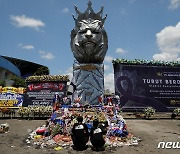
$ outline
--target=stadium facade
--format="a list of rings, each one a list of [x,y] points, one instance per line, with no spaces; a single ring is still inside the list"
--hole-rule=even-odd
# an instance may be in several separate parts
[[[6,81],[10,79],[12,75],[16,75],[16,76],[24,78],[26,77],[34,74],[34,72],[36,72],[38,68],[43,67],[47,67],[36,63],[31,62],[20,59],[4,56],[0,56],[0,81]]]

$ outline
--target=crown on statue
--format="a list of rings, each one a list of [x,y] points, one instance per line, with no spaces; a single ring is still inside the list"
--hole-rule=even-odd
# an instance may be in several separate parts
[[[94,11],[92,8],[92,4],[90,0],[88,3],[88,6],[84,13],[82,13],[79,11],[77,6],[75,6],[75,10],[77,15],[77,19],[73,14],[74,21],[75,19],[76,25],[77,25],[79,21],[85,20],[89,19],[98,20],[102,22],[102,26],[103,25],[106,19],[107,15],[107,13],[103,19],[102,16],[104,7],[102,6],[100,11],[96,13]]]

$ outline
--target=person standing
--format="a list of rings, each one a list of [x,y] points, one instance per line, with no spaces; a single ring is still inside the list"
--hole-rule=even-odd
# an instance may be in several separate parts
[[[58,92],[56,92],[53,99],[53,112],[59,110],[60,106],[60,97]]]

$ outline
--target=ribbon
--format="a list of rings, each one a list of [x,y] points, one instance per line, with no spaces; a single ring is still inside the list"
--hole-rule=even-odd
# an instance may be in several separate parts
[[[168,111],[167,107],[162,103],[155,99],[150,98],[148,97],[133,95],[133,91],[134,89],[133,84],[130,78],[126,76],[121,76],[117,79],[116,83],[118,91],[122,94],[121,99],[120,99],[123,103],[127,103],[130,99],[130,101],[134,102],[135,105],[138,106],[137,104],[143,104],[147,106],[151,106],[155,108],[158,111],[164,112]],[[121,83],[122,81],[126,81],[128,84],[126,91],[124,88],[123,88]]]

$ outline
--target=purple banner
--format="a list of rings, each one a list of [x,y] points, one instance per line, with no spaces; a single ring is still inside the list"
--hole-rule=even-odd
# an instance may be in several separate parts
[[[128,109],[131,110],[142,109],[149,106],[155,107],[156,111],[160,111],[164,112],[167,111],[171,111],[175,108],[180,107],[180,67],[155,66],[133,65],[127,65],[119,64],[115,63],[114,66],[115,89],[115,93],[120,96],[121,104],[124,110]]]

